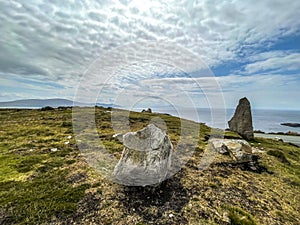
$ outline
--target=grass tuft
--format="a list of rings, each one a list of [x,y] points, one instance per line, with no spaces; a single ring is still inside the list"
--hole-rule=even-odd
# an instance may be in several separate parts
[[[230,220],[230,224],[233,225],[255,225],[257,224],[255,221],[254,217],[250,214],[242,209],[238,207],[232,206],[228,206],[226,207],[229,212],[229,214],[228,216]]]

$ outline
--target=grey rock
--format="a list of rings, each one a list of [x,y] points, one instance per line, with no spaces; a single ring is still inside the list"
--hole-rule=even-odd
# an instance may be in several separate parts
[[[146,112],[147,113],[152,113],[152,112],[151,108],[146,109],[148,110],[143,109],[142,112],[142,113]]]
[[[251,108],[250,103],[247,98],[243,98],[239,100],[239,103],[231,120],[228,122],[230,130],[238,133],[244,138],[247,140],[253,140],[254,138],[254,134],[253,130],[252,119]]]
[[[125,185],[134,186],[143,186],[159,184],[164,180],[167,179],[168,171],[170,170],[173,147],[168,135],[164,131],[152,124],[151,124],[141,130],[136,132],[130,132],[123,135],[123,142],[124,148],[120,159],[114,169],[114,176],[116,181]]]
[[[119,133],[115,134],[112,136],[112,137],[120,141],[121,142],[123,142],[123,134]]]
[[[251,161],[252,159],[252,155],[253,151],[252,148],[247,141],[239,139],[213,139],[209,141],[209,145],[216,151],[222,154],[226,154],[227,153],[236,161]]]
[[[224,143],[224,139],[212,139],[209,141],[209,145],[211,145],[214,150],[221,154],[225,154],[229,153],[227,148],[225,144]]]

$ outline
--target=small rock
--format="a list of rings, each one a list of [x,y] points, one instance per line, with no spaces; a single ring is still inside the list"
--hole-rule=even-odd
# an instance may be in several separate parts
[[[273,138],[277,141],[282,142],[283,142],[283,139],[282,139],[278,137]]]
[[[37,174],[39,173],[35,172],[34,173],[30,175],[27,179],[29,181],[33,180],[34,179],[39,175]]]
[[[112,137],[115,138],[122,134],[119,133],[114,134]],[[122,136],[123,136],[123,135]]]
[[[250,166],[250,169],[254,171],[257,169],[255,166]]]
[[[70,134],[67,138],[67,139],[71,139],[72,137]]]
[[[50,148],[51,152],[55,152],[59,150],[56,148],[51,148],[51,150]]]
[[[169,213],[169,218],[171,218],[175,216],[171,213],[170,215]]]
[[[65,144],[66,145],[67,145],[71,142],[67,141],[63,143]]]
[[[252,153],[263,153],[265,152],[257,148],[253,147],[252,149]]]
[[[123,134],[119,133],[114,134],[112,137],[115,138],[121,142],[123,142]]]

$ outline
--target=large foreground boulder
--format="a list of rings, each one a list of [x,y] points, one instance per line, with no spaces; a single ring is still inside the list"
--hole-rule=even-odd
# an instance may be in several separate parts
[[[253,140],[254,138],[254,134],[253,130],[252,119],[251,108],[250,103],[247,98],[243,97],[245,98],[239,99],[239,103],[231,120],[228,122],[230,130],[236,132],[241,135],[241,136],[247,140]]]
[[[130,132],[124,135],[123,136],[123,143],[124,147],[121,158],[115,167],[114,174],[116,181],[123,184],[133,186],[139,186],[154,185],[159,183],[166,179],[170,168],[173,149],[172,143],[167,135],[164,131],[152,124],[151,124],[141,130],[136,132]]]

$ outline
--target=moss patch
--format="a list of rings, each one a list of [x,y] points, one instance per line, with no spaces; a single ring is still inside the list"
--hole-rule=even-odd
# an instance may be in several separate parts
[[[254,225],[258,224],[256,223],[254,218],[252,215],[238,207],[228,206],[230,207],[226,207],[229,212],[228,216],[230,220],[230,224],[235,225]]]

